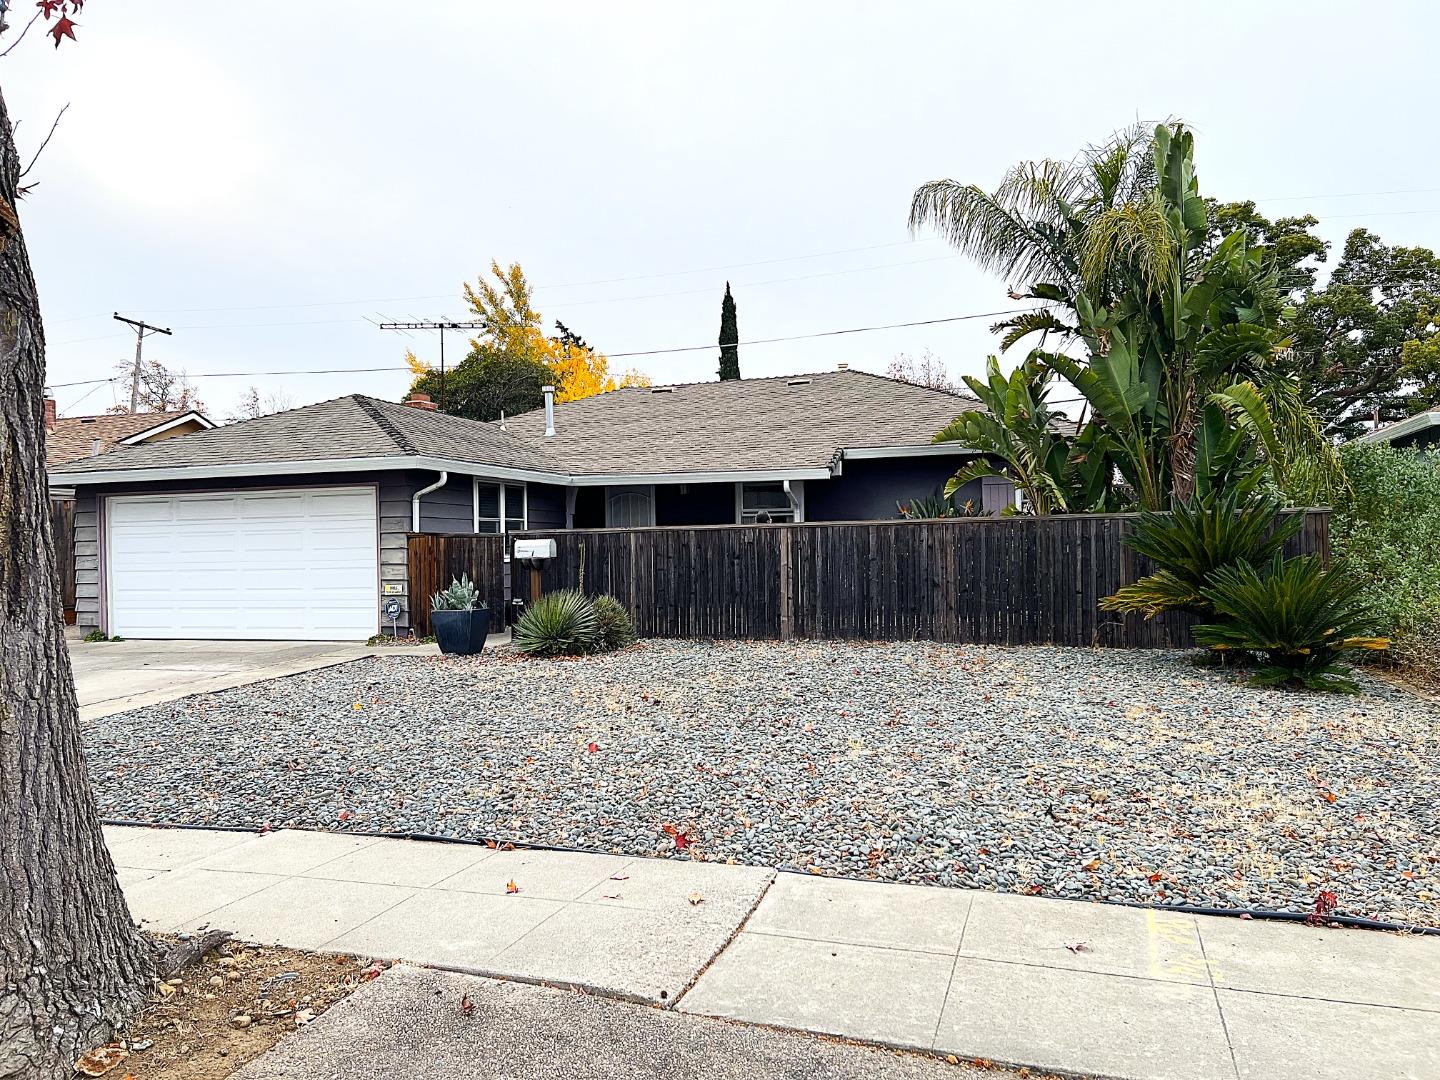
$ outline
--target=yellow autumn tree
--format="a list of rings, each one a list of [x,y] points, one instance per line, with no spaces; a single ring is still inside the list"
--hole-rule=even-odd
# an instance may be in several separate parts
[[[464,286],[464,295],[473,313],[487,326],[472,344],[473,348],[491,347],[516,356],[537,360],[550,371],[556,385],[558,402],[572,401],[627,386],[650,386],[649,376],[631,368],[618,377],[609,372],[608,358],[558,321],[556,336],[545,335],[541,313],[533,307],[532,290],[518,262],[503,268],[492,259],[489,275]]]

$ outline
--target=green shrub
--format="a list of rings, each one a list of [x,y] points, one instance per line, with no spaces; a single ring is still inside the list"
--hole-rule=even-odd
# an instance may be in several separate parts
[[[1342,448],[1342,456],[1352,490],[1337,501],[1331,521],[1331,546],[1369,586],[1368,599],[1377,618],[1377,628],[1395,637],[1394,660],[1422,671],[1440,669],[1440,456],[1433,450],[1399,449],[1383,445],[1353,444]]]
[[[593,650],[599,630],[599,622],[594,604],[578,590],[563,590],[542,595],[528,606],[514,627],[511,641],[519,651],[539,656],[579,655]]]
[[[1123,543],[1154,561],[1161,569],[1099,601],[1103,610],[1144,613],[1147,618],[1174,608],[1208,616],[1212,609],[1204,590],[1215,570],[1240,564],[1262,565],[1303,527],[1303,515],[1278,516],[1279,502],[1261,498],[1242,506],[1236,494],[1212,501],[1178,504],[1171,513],[1143,512],[1132,534],[1125,537]]]
[[[89,632],[83,636],[82,641],[87,642],[105,642],[111,640],[102,630],[96,629]]]
[[[479,590],[470,580],[467,574],[463,574],[457,579],[452,577],[452,584],[441,592],[432,594],[431,601],[432,612],[446,610],[469,611],[480,609],[485,609],[487,605],[478,601]]]
[[[628,647],[638,639],[633,621],[625,607],[611,595],[603,594],[594,597],[591,601],[597,620],[597,630],[594,650],[598,652],[611,651]]]
[[[1252,685],[1301,686],[1310,689],[1356,691],[1356,684],[1348,677],[1349,669],[1338,661],[1341,655],[1352,650],[1378,650],[1388,647],[1387,639],[1370,636],[1374,618],[1364,598],[1367,583],[1340,567],[1327,569],[1318,555],[1302,556],[1287,560],[1278,552],[1264,572],[1244,561],[1214,570],[1202,592],[1223,622],[1196,625],[1193,630],[1196,640],[1217,650],[1243,650],[1260,654],[1265,660],[1250,680]]]

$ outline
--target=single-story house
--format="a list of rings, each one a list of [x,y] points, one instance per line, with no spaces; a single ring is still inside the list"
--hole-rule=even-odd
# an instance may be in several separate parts
[[[1353,439],[1354,443],[1384,443],[1403,448],[1440,448],[1440,411],[1427,411],[1377,428]]]
[[[180,411],[108,414],[57,418],[55,399],[46,397],[45,402],[46,450],[47,470],[85,458],[107,453],[122,447],[163,440],[215,427],[214,423],[202,414],[192,410]]]
[[[409,612],[406,533],[495,533],[529,530],[894,519],[898,503],[934,494],[973,451],[929,440],[959,412],[980,406],[974,400],[853,370],[808,375],[627,389],[558,404],[491,424],[440,414],[426,398],[401,404],[355,395],[75,462],[51,475],[76,492],[77,623],[83,628],[136,638],[353,639],[376,633],[384,600],[400,599],[403,629]],[[988,477],[958,495],[992,514],[1012,504],[1014,489],[1007,481]]]

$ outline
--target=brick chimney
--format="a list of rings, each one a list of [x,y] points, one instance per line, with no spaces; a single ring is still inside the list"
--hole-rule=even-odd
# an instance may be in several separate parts
[[[427,394],[415,392],[403,403],[406,406],[426,411],[435,411],[439,408],[430,398]]]
[[[57,411],[56,400],[47,393],[44,399],[44,425],[46,432],[54,432],[56,425],[56,415]]]

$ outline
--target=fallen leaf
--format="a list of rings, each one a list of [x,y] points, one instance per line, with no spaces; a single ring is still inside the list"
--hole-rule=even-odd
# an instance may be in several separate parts
[[[361,711],[364,707],[363,703],[359,702],[355,702],[353,705],[353,709],[356,711]]]
[[[343,810],[338,816],[338,821],[346,821],[353,817],[353,813],[348,810]]]
[[[1082,869],[1088,872],[1092,872],[1097,871],[1101,865],[1100,859],[1095,859],[1088,862],[1082,866]]]
[[[687,897],[688,902],[693,906],[697,906],[704,902],[704,896],[698,891],[692,891]]]
[[[506,883],[506,894],[516,894],[520,892],[520,888],[516,882],[512,879]]]
[[[692,841],[684,832],[677,832],[674,837],[676,850],[685,850],[690,846]]]
[[[107,1045],[89,1051],[78,1059],[74,1067],[77,1072],[89,1077],[98,1077],[116,1067],[128,1057],[128,1051],[118,1045]]]
[[[597,752],[599,748],[598,744],[595,742],[591,742],[587,744],[587,748],[588,752],[593,753]]]
[[[1073,954],[1090,951],[1090,948],[1087,942],[1082,941],[1073,943],[1066,943],[1064,947]]]
[[[463,1014],[467,1016],[472,1015],[475,1009],[475,1003],[469,998],[468,993],[463,995],[460,1004],[460,1008]]]
[[[629,875],[622,874],[611,875],[610,880],[619,881],[624,881],[629,879]]]

